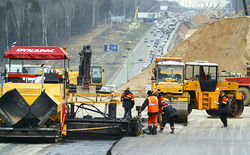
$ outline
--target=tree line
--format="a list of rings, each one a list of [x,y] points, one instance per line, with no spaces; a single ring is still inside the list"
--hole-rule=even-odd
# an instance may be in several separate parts
[[[60,45],[60,43],[66,41],[73,36],[83,34],[96,27],[101,24],[109,22],[111,14],[129,17],[134,15],[137,6],[139,5],[141,11],[146,11],[156,4],[156,0],[0,0],[0,60],[3,60],[3,55],[13,44],[21,46],[47,46]]]

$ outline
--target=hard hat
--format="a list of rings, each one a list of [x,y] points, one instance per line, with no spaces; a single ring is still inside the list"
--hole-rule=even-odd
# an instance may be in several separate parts
[[[147,93],[150,97],[152,95],[152,91],[150,90],[149,89]]]
[[[220,95],[225,95],[225,93],[226,92],[222,91],[221,90]]]

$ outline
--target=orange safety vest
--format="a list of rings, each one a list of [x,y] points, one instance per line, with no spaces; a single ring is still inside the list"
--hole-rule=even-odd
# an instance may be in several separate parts
[[[153,96],[149,96],[148,99],[148,112],[153,113],[160,111],[159,110],[158,100],[157,97]]]
[[[226,105],[228,101],[228,98],[225,96],[223,97],[221,102]]]
[[[163,96],[160,96],[159,98],[158,96],[158,101],[159,99],[162,103],[164,100]]]

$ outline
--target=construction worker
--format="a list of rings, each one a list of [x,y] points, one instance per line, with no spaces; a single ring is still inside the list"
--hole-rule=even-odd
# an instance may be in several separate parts
[[[223,91],[220,92],[219,103],[219,116],[223,124],[222,128],[226,128],[228,126],[227,121],[227,115],[229,111],[229,103],[228,105],[229,101],[229,97],[227,95],[226,96],[224,91]]]
[[[175,124],[175,120],[177,116],[177,114],[176,109],[171,105],[165,102],[163,103],[162,104],[160,109],[162,117],[162,121],[160,126],[160,130],[162,133],[164,129],[167,122],[171,123],[170,124],[170,126],[171,132],[169,133],[173,134],[175,129],[174,122]]]
[[[160,102],[162,104],[164,101],[164,99],[161,93],[158,92],[156,88],[154,88],[153,91],[153,95],[155,95]],[[162,121],[162,117],[161,113],[159,113],[158,118],[158,122],[161,123]]]
[[[201,66],[201,80],[208,80],[207,77],[207,76],[204,70],[203,66]]]
[[[124,118],[132,118],[131,110],[133,107],[135,103],[134,101],[134,97],[130,90],[130,88],[127,88],[124,92],[121,97],[121,101],[123,101],[124,115],[123,119]]]
[[[164,101],[164,99],[161,93],[158,92],[156,88],[154,88],[153,91],[153,95],[155,95],[162,104]]]
[[[147,134],[153,134],[153,135],[157,134],[158,119],[159,109],[160,101],[158,101],[157,97],[152,93],[153,92],[149,90],[147,93],[148,95],[148,97],[147,97],[142,105],[142,110],[140,111],[143,111],[148,105],[148,123],[149,133]],[[152,126],[152,121],[153,123],[153,129]]]

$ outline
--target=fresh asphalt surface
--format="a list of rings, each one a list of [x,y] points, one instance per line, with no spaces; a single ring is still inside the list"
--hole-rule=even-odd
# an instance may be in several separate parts
[[[165,131],[154,136],[145,134],[138,137],[125,137],[115,144],[111,151],[112,154],[124,154],[143,155],[148,154],[189,155],[198,155],[202,154],[215,155],[232,155],[237,154],[244,155],[248,155],[250,151],[249,145],[250,141],[249,130],[250,132],[250,107],[246,107],[243,115],[239,118],[232,118],[228,119],[229,127],[227,128],[220,128],[222,124],[218,118],[212,118],[207,115],[205,111],[193,110],[189,117],[189,122],[187,126],[184,126],[180,124],[176,124],[176,130],[175,134],[169,134],[169,125],[167,125]],[[36,154],[49,155],[92,155],[100,155],[105,154],[111,147],[115,141],[72,141],[68,142],[37,144],[0,143],[0,155],[13,155],[17,154],[30,155]],[[131,64],[130,68],[131,72],[130,78],[134,76],[140,71],[144,61],[147,59],[147,55],[137,52],[149,52],[151,47],[145,47],[145,44],[142,39],[131,54]],[[121,70],[118,74],[122,74],[116,76],[111,80],[113,85],[120,85],[126,82],[127,65],[125,63]],[[149,31],[145,36],[149,41],[154,38]],[[143,63],[138,61],[139,57],[143,59]],[[148,116],[144,112],[143,117]],[[133,115],[137,114],[134,110]],[[143,103],[141,101],[139,105]]]
[[[189,121],[188,126],[176,125],[176,130],[175,134],[170,134],[169,126],[166,126],[166,131],[163,133],[159,133],[156,135],[147,135],[145,134],[138,137],[125,137],[118,142],[112,149],[112,154],[117,154],[122,155],[129,154],[138,155],[153,154],[182,155],[200,155],[204,154],[209,155],[234,155],[238,154],[242,155],[246,155],[250,154],[250,133],[249,135],[250,127],[250,107],[246,107],[243,115],[239,118],[228,118],[228,124],[229,124],[228,128],[221,128],[222,124],[218,118],[213,118],[208,116],[205,111],[193,110],[189,117]]]
[[[250,151],[250,133],[249,135],[250,127],[250,107],[246,107],[241,117],[239,118],[229,118],[228,120],[229,128],[220,128],[222,124],[218,118],[213,118],[208,116],[205,111],[194,110],[189,116],[189,123],[185,126],[181,124],[176,124],[176,129],[175,134],[170,134],[169,124],[167,124],[164,133],[158,133],[156,136],[144,134],[137,137],[124,137],[113,146],[111,153],[115,155],[118,154],[124,155],[131,154],[136,155],[157,154],[180,155],[178,154],[187,155],[199,155],[203,154],[214,155],[233,155],[237,154],[244,155],[248,155]],[[111,147],[116,142],[111,140],[105,141],[86,141],[71,141],[55,143],[33,144],[4,143],[0,143],[0,154],[13,155],[19,154],[30,155],[98,155],[104,155]],[[143,119],[147,117],[146,110],[144,110],[142,114]],[[123,115],[123,110],[119,107],[119,115]],[[142,104],[142,100],[135,101],[138,105]],[[134,107],[133,112],[133,116],[135,116],[136,112]]]

